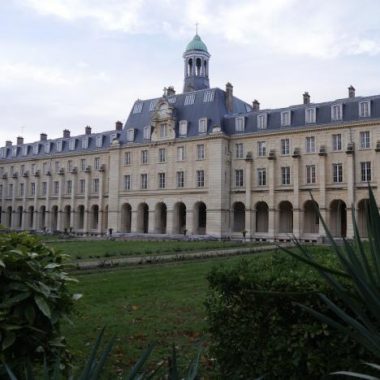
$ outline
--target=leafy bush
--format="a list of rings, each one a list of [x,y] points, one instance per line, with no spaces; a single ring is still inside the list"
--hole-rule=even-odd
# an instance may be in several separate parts
[[[64,255],[48,247],[37,238],[26,233],[18,234],[10,234],[0,235],[0,361],[10,366],[17,375],[26,362],[42,362],[44,357],[49,361],[59,355],[63,364],[68,360],[68,353],[64,337],[60,334],[60,321],[72,311],[73,302],[76,297],[70,293],[67,286],[69,281],[73,281],[63,270]]]
[[[370,354],[349,336],[341,334],[326,324],[322,324],[311,315],[294,304],[296,302],[310,307],[332,317],[332,313],[316,293],[322,292],[339,305],[344,307],[330,287],[325,282],[311,267],[283,253],[277,253],[272,255],[262,255],[249,262],[244,260],[234,268],[217,267],[208,276],[210,290],[206,304],[213,349],[223,378],[254,378],[264,374],[271,379],[319,379],[324,375],[332,371],[344,368],[356,369],[359,359],[370,359]],[[327,249],[318,253],[313,249],[317,262],[338,269],[338,263]]]

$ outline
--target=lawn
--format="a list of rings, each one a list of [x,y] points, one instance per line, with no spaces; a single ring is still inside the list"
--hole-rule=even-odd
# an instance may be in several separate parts
[[[84,359],[102,326],[107,326],[106,334],[108,338],[114,334],[118,337],[111,356],[112,368],[108,368],[109,377],[127,368],[135,361],[149,342],[156,341],[157,346],[152,356],[151,365],[168,356],[173,342],[178,348],[182,366],[195,356],[198,341],[205,336],[206,322],[203,304],[206,297],[207,289],[206,276],[213,266],[218,264],[231,265],[242,258],[236,257],[209,260],[197,262],[184,262],[161,265],[127,268],[110,271],[76,275],[80,283],[73,285],[73,291],[82,293],[83,297],[77,304],[77,313],[73,317],[74,326],[64,325],[64,332],[77,358]],[[212,366],[210,360],[203,360],[202,366],[204,371],[210,372]]]
[[[162,254],[209,250],[214,249],[221,249],[237,247],[242,247],[257,246],[257,243],[251,243],[243,244],[239,242],[205,241],[143,241],[129,240],[125,241],[119,240],[95,240],[89,241],[67,240],[49,242],[48,245],[61,250],[69,255],[75,260],[110,257],[136,256],[143,255]]]

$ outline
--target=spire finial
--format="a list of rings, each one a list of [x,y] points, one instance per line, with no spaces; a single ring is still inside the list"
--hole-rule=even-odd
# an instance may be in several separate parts
[[[198,22],[195,24],[196,28],[196,35],[198,35],[198,29],[199,23]]]

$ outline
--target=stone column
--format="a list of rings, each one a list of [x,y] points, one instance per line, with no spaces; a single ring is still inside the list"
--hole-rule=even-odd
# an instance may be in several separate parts
[[[277,212],[276,214],[275,193],[275,188],[276,184],[275,175],[275,156],[270,153],[268,157],[268,179],[267,177],[269,191],[268,198],[269,213],[268,218],[268,231],[269,239],[275,239],[277,232],[276,224],[276,220]]]
[[[47,174],[46,183],[47,181],[47,190],[45,200],[46,213],[45,214],[45,225],[46,229],[51,229],[51,213],[50,206],[51,186],[52,181],[51,178],[51,174]]]
[[[166,222],[166,233],[169,234],[173,234],[173,209],[167,209]]]
[[[58,200],[57,204],[58,208],[57,221],[57,230],[59,231],[63,231],[63,208],[63,198],[64,186],[64,182],[65,176],[64,178],[63,172],[59,172],[59,183]]]
[[[35,178],[35,185],[34,204],[33,228],[33,230],[38,230],[38,220],[39,216],[38,209],[38,197],[40,189],[40,180],[39,176],[36,175]]]
[[[300,191],[299,193],[300,185],[300,163],[301,157],[294,157],[293,162],[293,233],[296,239],[299,239],[301,236],[301,214],[302,212],[300,202]]]
[[[186,208],[186,231],[187,229],[186,235],[192,235],[193,233],[193,210],[191,209]]]
[[[108,175],[109,179],[108,198],[108,228],[112,228],[116,232],[120,231],[120,209],[119,201],[120,185],[120,173],[121,151],[119,142],[115,139],[110,148],[109,162],[110,168]],[[132,219],[132,226],[137,227],[137,220],[135,225]],[[133,231],[136,232],[136,229]]]
[[[102,235],[103,229],[104,220],[105,214],[104,216],[105,211],[104,206],[104,195],[103,197],[104,191],[104,169],[98,170],[100,171],[99,184],[99,195],[98,197],[99,213],[98,233]]]
[[[14,179],[10,181],[12,181],[13,185],[11,197],[12,215],[11,227],[14,229],[16,228],[17,221],[16,206],[16,202],[17,186],[18,184],[16,179]]]
[[[21,225],[22,230],[25,230],[26,228],[27,223],[26,223],[28,216],[29,218],[29,214],[27,211],[27,199],[29,180],[28,182],[28,177],[25,177],[24,182],[23,204],[23,211],[22,226]]]
[[[319,201],[319,209],[322,217],[328,225],[328,215],[326,201],[326,160],[327,153],[323,152],[319,152],[319,190],[320,194]],[[319,236],[323,239],[326,235],[325,230],[321,221],[319,223]]]
[[[355,212],[355,216],[357,216],[355,205],[355,171],[354,152],[353,145],[349,145],[349,146],[346,152],[347,153],[346,158],[346,163],[347,169],[346,173],[347,181],[346,179],[347,187],[347,227],[346,238],[354,238],[354,231],[352,221],[352,212]]]
[[[86,170],[85,179],[86,183],[85,184],[84,205],[84,221],[83,232],[88,234],[89,230],[89,222],[90,214],[89,203],[89,199],[91,188],[91,174],[90,170]]]
[[[247,232],[246,238],[251,238],[253,234],[254,230],[252,228],[252,181],[253,165],[253,161],[251,152],[249,152],[245,160],[246,164],[245,165],[245,186],[246,190],[245,199],[245,229]]]
[[[68,226],[74,229],[72,230],[76,230],[76,223],[75,219],[76,211],[75,206],[76,208],[75,197],[76,193],[78,184],[76,172],[72,172],[71,179],[72,177],[72,190],[70,203],[71,207],[70,218],[70,226]]]
[[[131,232],[133,233],[137,233],[138,221],[138,211],[136,210],[132,210],[131,213]]]

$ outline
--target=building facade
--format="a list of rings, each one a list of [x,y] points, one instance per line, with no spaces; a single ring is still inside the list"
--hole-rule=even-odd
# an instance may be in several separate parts
[[[129,233],[209,235],[221,238],[245,235],[255,240],[287,240],[293,235],[302,240],[313,241],[323,238],[324,232],[316,213],[317,206],[336,237],[353,237],[351,213],[355,212],[361,232],[365,234],[369,183],[380,201],[380,96],[357,97],[351,85],[348,90],[348,97],[330,102],[311,103],[309,93],[304,93],[301,104],[279,109],[261,109],[258,100],[249,104],[233,96],[233,86],[228,82],[225,90],[209,87],[209,67],[210,55],[204,43],[197,34],[186,48],[184,55],[184,93],[178,94],[169,86],[159,98],[135,101],[126,123],[116,122],[114,130],[94,134],[89,126],[83,135],[71,136],[68,130],[64,130],[62,138],[50,139],[42,132],[39,141],[26,144],[20,136],[15,144],[8,141],[0,150],[0,224],[15,230],[68,231],[83,234]]]

